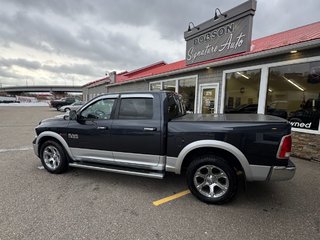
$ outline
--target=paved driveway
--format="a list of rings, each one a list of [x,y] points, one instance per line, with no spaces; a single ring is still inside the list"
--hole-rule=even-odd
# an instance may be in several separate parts
[[[169,175],[163,180],[145,178],[79,169],[72,169],[63,175],[53,175],[39,168],[40,162],[33,153],[31,145],[34,135],[33,127],[43,118],[56,115],[56,111],[41,107],[27,108],[16,108],[0,107],[0,239],[192,239],[320,239],[320,164],[299,159],[292,159],[297,166],[296,176],[291,181],[270,183],[248,183],[246,191],[241,188],[238,197],[232,202],[224,206],[207,205],[197,200],[190,194],[158,206],[151,204],[155,201],[187,189],[185,180],[182,176]]]

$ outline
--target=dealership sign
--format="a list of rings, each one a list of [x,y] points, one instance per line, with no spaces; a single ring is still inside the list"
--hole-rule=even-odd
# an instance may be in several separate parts
[[[187,65],[235,54],[248,51],[250,51],[252,26],[253,17],[256,7],[256,0],[250,0],[228,11],[223,13],[218,17],[213,18],[186,31],[184,35],[186,42],[186,61]]]

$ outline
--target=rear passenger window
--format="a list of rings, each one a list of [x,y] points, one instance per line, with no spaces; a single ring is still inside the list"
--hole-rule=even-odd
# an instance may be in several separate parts
[[[125,98],[121,100],[119,112],[119,119],[152,119],[153,117],[153,99],[151,98]]]
[[[173,96],[169,96],[168,101],[168,107],[169,119],[173,119],[179,116],[179,108]]]
[[[182,103],[182,98],[177,95],[173,96],[174,95],[169,95],[168,98],[168,108],[169,120],[185,115],[185,108],[183,104]]]

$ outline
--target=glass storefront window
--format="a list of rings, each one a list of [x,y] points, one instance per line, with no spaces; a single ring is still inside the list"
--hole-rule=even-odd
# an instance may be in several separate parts
[[[176,80],[171,80],[173,81],[164,81],[163,84],[163,90],[172,91],[176,92]]]
[[[150,91],[159,90],[172,91],[181,94],[181,95],[186,107],[186,111],[195,113],[195,102],[196,90],[197,78],[194,76],[189,76],[191,77],[172,79],[174,80],[164,80],[155,82],[151,82],[149,85],[149,89]],[[178,85],[178,89],[176,89],[177,84]]]
[[[161,90],[161,83],[160,82],[156,82],[154,83],[150,83],[150,91],[156,91]]]
[[[195,105],[194,106],[195,102],[196,80],[195,78],[189,78],[185,79],[181,79],[178,84],[179,88],[178,90],[179,94],[181,94],[183,100],[186,107],[186,111],[194,113]]]
[[[288,119],[293,127],[297,128],[313,130],[318,130],[319,126],[320,106],[320,61],[308,63],[295,64],[278,67],[269,68],[268,89],[267,95],[266,114],[273,115]]]
[[[225,113],[257,113],[258,105],[259,93],[261,70],[252,70],[248,71],[239,71],[226,74],[225,105]]]

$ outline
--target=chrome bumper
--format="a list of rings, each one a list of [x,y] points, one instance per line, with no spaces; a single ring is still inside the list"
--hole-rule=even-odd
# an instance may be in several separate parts
[[[275,166],[271,167],[268,178],[269,181],[283,181],[292,179],[295,173],[296,169],[295,165],[289,159],[288,165],[286,166]]]
[[[33,148],[35,155],[39,157],[38,144],[36,144],[37,140],[36,142],[37,138],[35,138],[32,143],[33,144]]]

